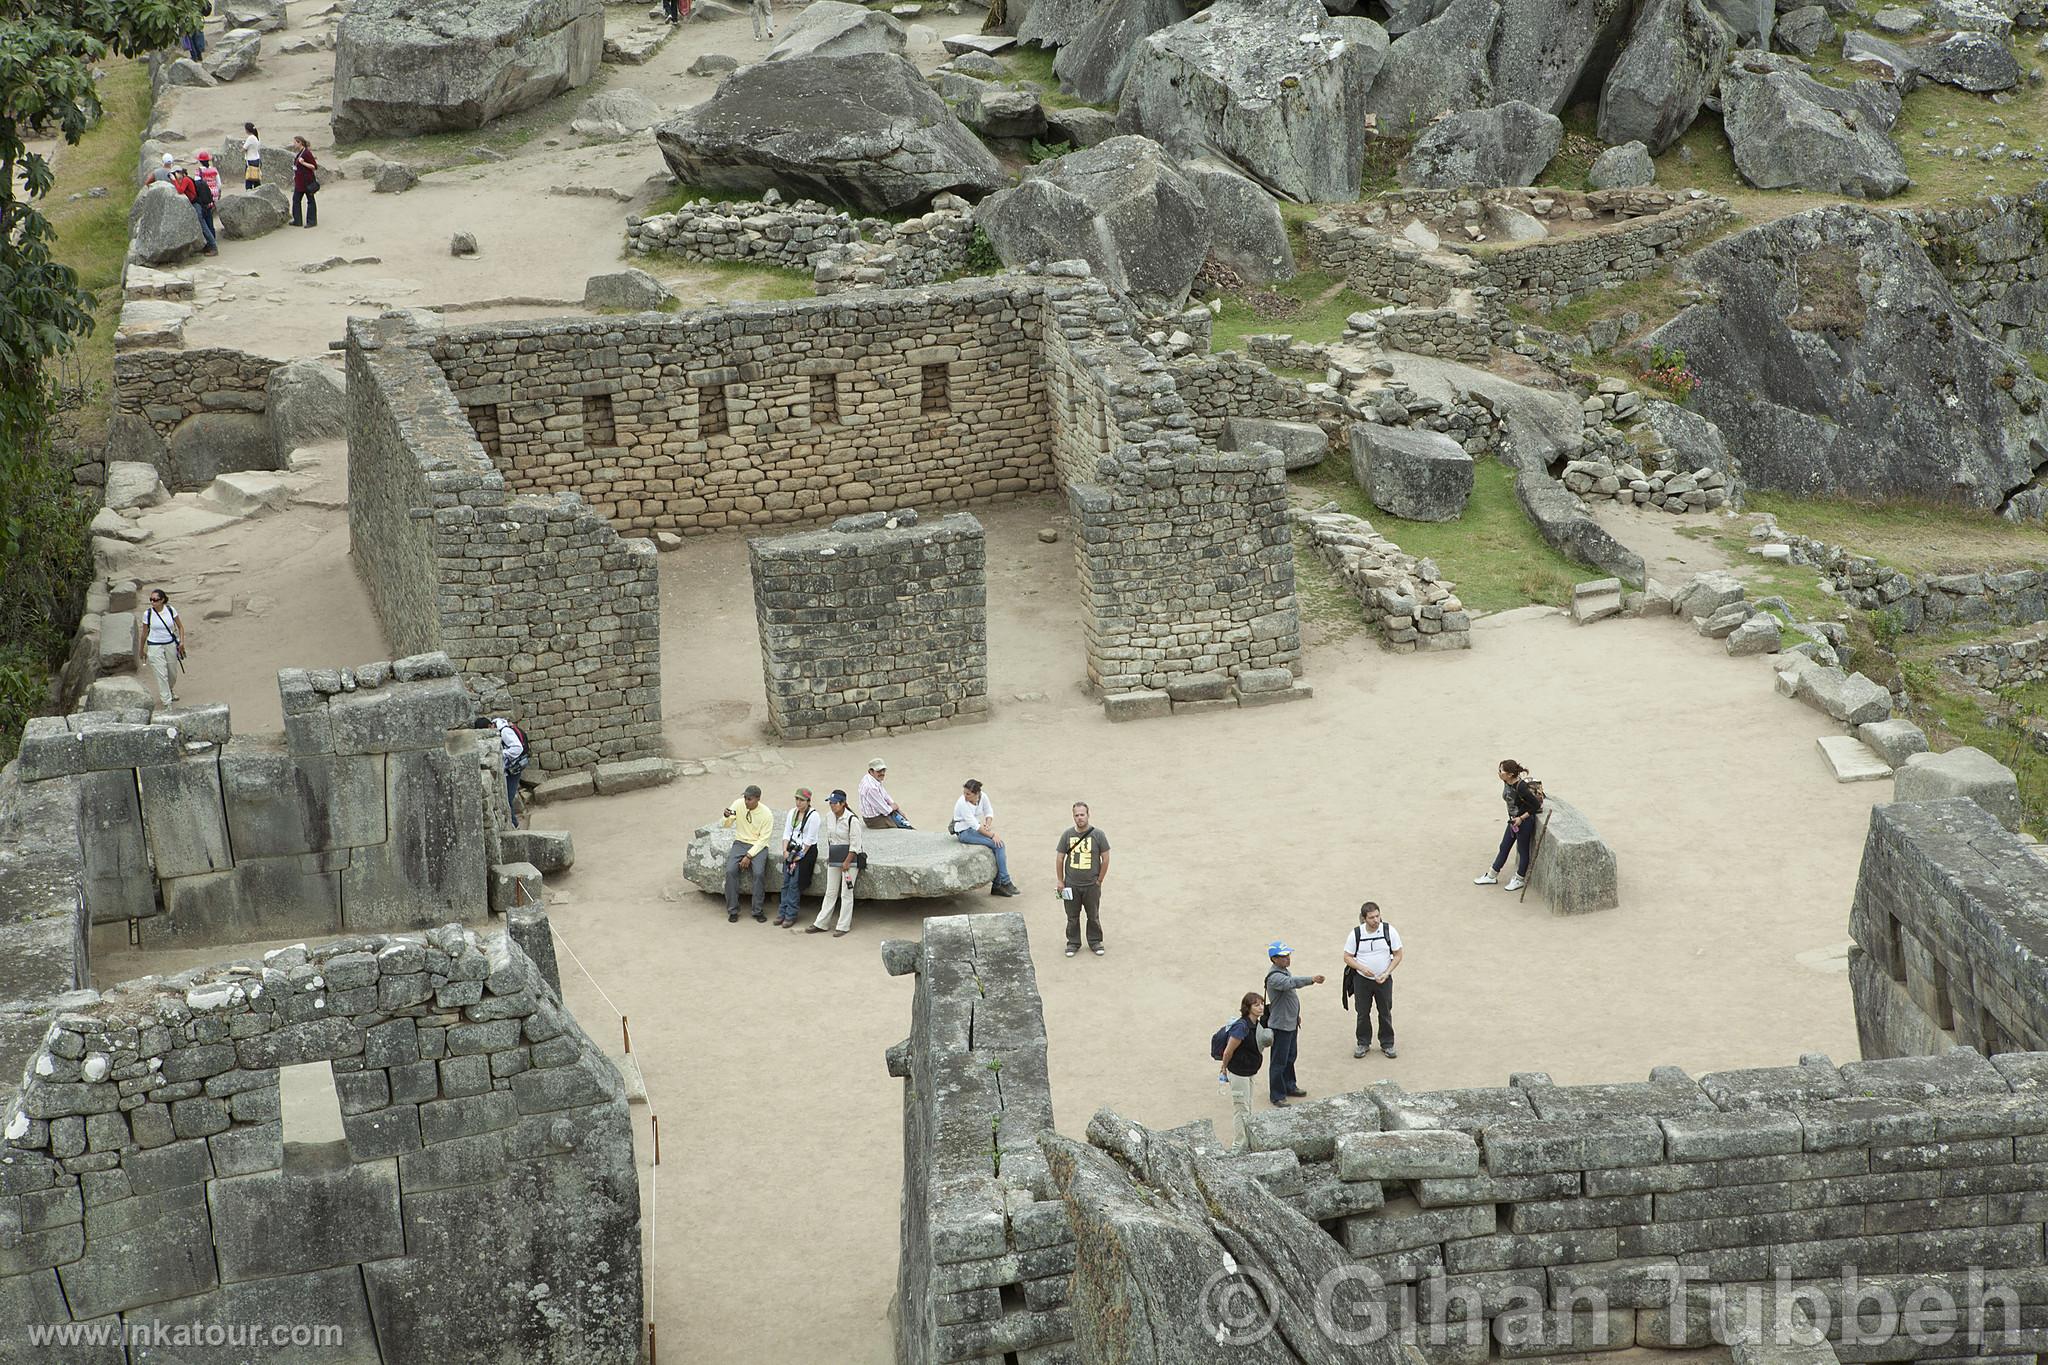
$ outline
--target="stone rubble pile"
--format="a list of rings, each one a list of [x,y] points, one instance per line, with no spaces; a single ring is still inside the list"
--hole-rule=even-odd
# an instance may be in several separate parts
[[[1393,653],[1470,649],[1470,616],[1455,593],[1455,584],[1441,579],[1433,561],[1408,555],[1365,520],[1336,510],[1334,503],[1313,511],[1292,508],[1289,515],[1362,604],[1367,624],[1380,631],[1383,649]]]
[[[1562,481],[1569,490],[1585,499],[1610,499],[1620,503],[1657,507],[1673,513],[1716,510],[1727,502],[1727,479],[1718,471],[1708,468],[1687,472],[1671,469],[1646,469],[1637,464],[1599,459],[1572,460],[1565,468]]]

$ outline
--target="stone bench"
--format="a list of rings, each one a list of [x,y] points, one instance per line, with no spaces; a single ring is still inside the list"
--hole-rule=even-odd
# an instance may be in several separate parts
[[[1578,809],[1554,796],[1546,796],[1538,841],[1531,865],[1530,890],[1549,903],[1553,914],[1570,915],[1617,907],[1618,903],[1618,874],[1616,856]]]
[[[863,841],[869,864],[856,882],[856,898],[860,901],[947,897],[988,888],[995,878],[994,852],[935,830],[863,829]],[[687,880],[701,890],[723,895],[726,853],[732,841],[731,832],[713,823],[698,827],[689,845],[684,872]],[[778,845],[771,844],[767,861],[767,892],[779,893],[783,880]],[[811,881],[810,894],[822,894],[825,878],[822,866]],[[751,896],[750,873],[743,873],[742,889]],[[777,838],[784,812],[777,811]]]

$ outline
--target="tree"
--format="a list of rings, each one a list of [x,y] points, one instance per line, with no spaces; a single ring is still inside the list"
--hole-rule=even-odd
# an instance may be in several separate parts
[[[201,23],[201,0],[0,0],[0,762],[15,750],[22,719],[41,701],[41,672],[60,654],[77,615],[82,582],[91,565],[85,527],[90,511],[72,490],[69,470],[54,457],[49,439],[53,392],[46,369],[51,358],[73,346],[93,325],[91,296],[79,288],[76,273],[51,256],[52,229],[35,204],[53,188],[53,171],[47,159],[27,146],[29,137],[59,136],[74,144],[101,114],[93,67],[111,54],[131,57],[168,47]]]

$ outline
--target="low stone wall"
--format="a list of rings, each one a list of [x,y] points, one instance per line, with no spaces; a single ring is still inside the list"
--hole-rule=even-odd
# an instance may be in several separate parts
[[[1345,274],[1361,292],[1400,303],[1440,304],[1451,291],[1483,284],[1500,288],[1503,301],[1552,308],[1613,285],[1649,276],[1702,235],[1728,220],[1728,201],[1691,191],[1615,190],[1578,194],[1541,187],[1476,191],[1401,191],[1334,212],[1305,226],[1304,238],[1310,257],[1323,269]],[[1500,204],[1541,221],[1597,222],[1589,229],[1521,242],[1471,240],[1492,204]],[[1442,236],[1436,251],[1400,235],[1411,220]]]
[[[1727,476],[1709,467],[1693,471],[1667,470],[1647,470],[1635,463],[1616,463],[1607,459],[1573,460],[1566,465],[1561,479],[1568,490],[1586,500],[1607,500],[1660,508],[1674,513],[1717,509],[1728,502]]]
[[[1319,408],[1301,381],[1272,373],[1265,363],[1253,363],[1227,352],[1217,355],[1184,357],[1170,362],[1170,371],[1196,431],[1204,440],[1213,442],[1221,435],[1224,422],[1233,416],[1289,421],[1316,422]]]
[[[882,948],[891,974],[915,973],[909,1036],[888,1051],[888,1072],[903,1081],[902,1245],[894,1315],[898,1361],[911,1365],[999,1358],[1071,1340],[1067,1281],[1075,1265],[1075,1240],[1057,1201],[1037,1138],[1053,1126],[1043,1015],[1022,915],[1000,913],[926,918],[921,941],[891,941]]]
[[[2048,635],[2037,635],[2024,639],[1964,645],[1943,656],[1943,661],[1972,683],[1987,689],[1997,689],[2048,679]]]
[[[842,518],[825,531],[748,542],[770,722],[787,739],[814,739],[986,718],[988,703],[985,543],[981,525],[966,513],[923,522],[911,511]]]
[[[1816,567],[1844,605],[1861,610],[1891,610],[1905,633],[1977,625],[2026,625],[2048,620],[2048,569],[2029,568],[1912,576],[1847,550],[1807,537],[1781,533],[1773,539],[1791,548],[1790,562]]]
[[[800,199],[790,203],[755,201],[696,201],[670,213],[645,218],[629,217],[626,223],[627,249],[632,253],[670,252],[691,260],[762,263],[807,271],[832,247],[857,240],[865,227],[884,224],[882,220],[860,220],[815,201]]]
[[[448,925],[417,936],[364,936],[126,984],[56,1014],[12,1102],[0,1102],[0,1182],[13,1231],[0,1273],[8,1357],[19,1358],[14,1344],[28,1327],[78,1322],[118,1332],[249,1330],[251,1322],[325,1324],[340,1334],[335,1358],[388,1364],[483,1359],[515,1365],[560,1361],[565,1340],[591,1365],[628,1365],[641,1358],[641,1232],[632,1132],[621,1078],[515,944]],[[312,1064],[331,1074],[344,1140],[326,1142],[306,1110],[281,1104],[281,1070]],[[75,1352],[70,1361],[119,1359]]]
[[[442,650],[483,690],[509,695],[542,770],[578,769],[658,755],[660,745],[659,612],[655,549],[645,540],[623,540],[607,519],[571,491],[545,496],[515,496],[491,461],[422,337],[399,318],[351,321],[348,344],[350,425],[349,504],[353,554],[391,643],[411,652]]]
[[[1334,503],[1314,512],[1291,508],[1289,518],[1303,529],[1313,546],[1360,602],[1367,625],[1380,634],[1382,648],[1394,653],[1470,649],[1470,617],[1455,594],[1455,584],[1440,579],[1434,561],[1416,559],[1376,532],[1368,521],[1338,511]]]
[[[1862,1052],[1871,1058],[1922,1053],[1961,1043],[1988,1053],[2041,1050],[2048,1042],[2048,985],[2036,955],[2041,925],[2048,920],[2048,864],[1979,805],[1965,798],[1880,805],[1873,810],[1851,914],[1851,976]]]
[[[923,216],[894,224],[884,223],[871,228],[864,224],[861,239],[827,250],[813,265],[814,285],[817,294],[825,295],[866,288],[900,288],[935,284],[970,272],[975,228],[971,211],[954,196],[940,196],[934,203],[952,199],[959,207],[938,206]]]
[[[414,928],[475,916],[489,905],[488,868],[497,861],[495,834],[507,821],[494,741],[468,727],[476,709],[446,656],[432,655],[345,671],[287,669],[278,675],[286,735],[235,736],[224,705],[148,714],[91,712],[30,720],[15,769],[25,792],[47,787],[77,814],[78,894],[90,924],[133,921],[144,945],[173,947]]]
[[[1996,195],[1970,203],[1907,211],[1902,214],[1965,310],[1986,331],[2017,351],[2035,350],[2048,323],[2048,181],[2018,196]]]
[[[1497,343],[1512,336],[1512,325],[1503,312],[1490,315],[1484,311],[1464,311],[1454,308],[1390,308],[1374,314],[1376,340],[1382,345],[1413,354],[1484,363]]]
[[[157,348],[118,352],[113,361],[113,395],[115,411],[145,418],[160,436],[167,438],[182,421],[203,412],[237,412],[261,414],[267,410],[269,376],[282,362],[227,348],[209,348],[193,350]]]

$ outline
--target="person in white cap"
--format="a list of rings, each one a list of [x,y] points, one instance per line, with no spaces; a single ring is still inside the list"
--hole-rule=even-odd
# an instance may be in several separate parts
[[[1291,947],[1281,940],[1274,940],[1267,945],[1269,968],[1264,984],[1268,1001],[1264,1024],[1272,1031],[1273,1041],[1267,1066],[1269,1101],[1275,1106],[1286,1106],[1291,1099],[1306,1096],[1306,1091],[1299,1087],[1295,1072],[1300,1016],[1299,989],[1325,981],[1323,975],[1303,976],[1291,974]]]
[[[166,153],[161,156],[159,166],[150,172],[145,183],[172,183],[176,177],[175,168],[177,163],[174,155]]]
[[[856,794],[856,810],[867,827],[877,829],[896,828],[909,829],[913,827],[886,789],[884,783],[888,769],[886,761],[879,756],[871,760],[866,773],[859,782]]]

